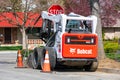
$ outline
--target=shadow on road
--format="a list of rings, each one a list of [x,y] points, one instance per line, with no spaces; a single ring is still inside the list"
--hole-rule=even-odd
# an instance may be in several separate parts
[[[56,67],[53,71],[62,72],[85,72],[85,70],[79,67],[75,67],[65,66],[58,66],[60,67]]]

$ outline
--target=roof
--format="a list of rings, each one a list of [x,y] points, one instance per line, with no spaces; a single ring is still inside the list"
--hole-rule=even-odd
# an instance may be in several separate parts
[[[11,12],[3,12],[5,13],[0,13],[0,27],[17,27],[17,25],[21,25],[25,22],[23,20],[24,18],[24,13],[20,12],[18,12],[16,13],[17,17],[15,17],[15,15]],[[25,24],[25,27],[41,27],[42,25],[42,19],[40,18],[34,26],[34,24],[37,19],[40,15],[41,14],[35,13],[27,13],[28,16]]]

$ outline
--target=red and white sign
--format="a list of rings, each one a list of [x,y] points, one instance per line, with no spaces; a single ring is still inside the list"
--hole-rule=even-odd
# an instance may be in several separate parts
[[[64,9],[59,5],[52,5],[48,10],[49,13],[54,14],[63,14],[64,13]]]
[[[87,49],[89,50],[85,49],[74,48],[70,48],[70,53],[73,54],[75,53],[80,54],[88,54],[88,55],[93,53],[92,50],[93,49]]]

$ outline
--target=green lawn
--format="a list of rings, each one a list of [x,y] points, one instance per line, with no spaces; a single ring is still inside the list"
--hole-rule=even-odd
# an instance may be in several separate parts
[[[119,53],[116,51],[120,50],[120,45],[118,45],[118,42],[113,40],[114,41],[104,41],[104,50],[107,58],[108,58],[116,60],[116,59],[119,60],[120,60],[120,51]]]
[[[22,46],[0,46],[0,51],[7,50],[21,50],[22,48]]]

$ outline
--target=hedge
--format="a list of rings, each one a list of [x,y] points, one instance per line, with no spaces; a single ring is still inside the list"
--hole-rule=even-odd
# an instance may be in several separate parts
[[[104,47],[105,53],[116,53],[116,51],[117,51],[119,47],[117,42],[109,41],[104,41]]]
[[[22,48],[22,46],[0,46],[0,50],[2,51],[3,50],[21,50]]]

